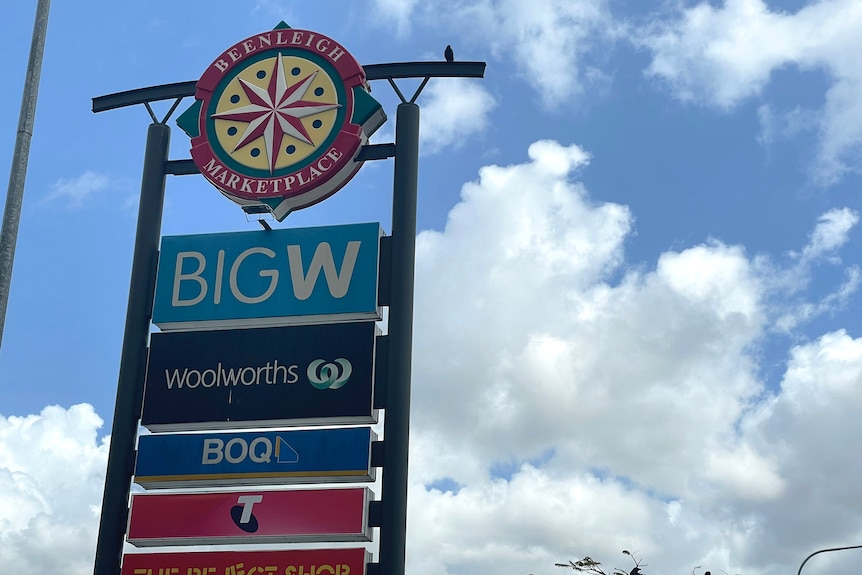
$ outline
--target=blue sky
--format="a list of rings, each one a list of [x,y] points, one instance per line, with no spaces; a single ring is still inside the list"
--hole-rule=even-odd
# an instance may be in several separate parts
[[[122,340],[143,150],[149,117],[142,107],[92,114],[91,97],[147,86],[195,79],[230,44],[284,22],[338,39],[362,64],[439,59],[449,43],[458,59],[488,61],[485,80],[432,81],[419,98],[422,114],[410,525],[411,573],[490,573],[503,558],[519,573],[554,573],[553,562],[587,554],[624,567],[619,549],[640,549],[652,572],[689,572],[694,565],[748,575],[792,569],[817,546],[854,544],[862,530],[862,502],[855,487],[860,467],[851,449],[862,437],[855,415],[862,401],[862,234],[859,230],[862,134],[862,14],[858,0],[730,0],[621,3],[602,0],[446,0],[429,6],[414,0],[225,3],[205,2],[122,4],[94,0],[82,6],[56,2],[52,7],[10,301],[0,355],[0,495],[0,558],[32,574],[87,573],[97,523],[90,508],[99,505]],[[390,229],[392,162],[368,162],[343,191],[274,225],[293,227],[375,221]],[[199,176],[169,177],[162,230],[164,235],[260,229]],[[0,174],[9,171],[36,1],[6,5],[0,36],[6,68],[0,120]],[[68,565],[51,564],[39,551],[37,529],[69,534]],[[390,117],[374,141],[392,141],[397,99],[387,84],[371,85]],[[177,127],[172,134],[171,158],[188,158],[188,139]]]

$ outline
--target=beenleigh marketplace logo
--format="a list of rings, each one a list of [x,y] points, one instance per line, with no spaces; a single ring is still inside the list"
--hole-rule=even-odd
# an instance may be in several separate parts
[[[387,120],[380,104],[371,96],[362,66],[337,42],[319,33],[293,29],[282,22],[272,31],[255,35],[239,42],[221,54],[207,69],[196,85],[195,103],[178,118],[177,123],[191,138],[191,157],[206,179],[230,199],[244,206],[259,206],[281,221],[292,211],[317,203],[339,190],[363,164],[356,158],[370,136]]]

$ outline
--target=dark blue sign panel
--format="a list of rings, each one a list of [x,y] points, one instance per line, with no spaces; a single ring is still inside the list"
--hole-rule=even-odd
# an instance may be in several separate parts
[[[162,239],[156,283],[153,320],[163,331],[178,330],[292,325],[378,319],[377,297],[380,226],[375,223],[323,227],[177,236],[167,236]]]
[[[143,435],[139,439],[134,481],[146,488],[172,488],[208,486],[315,483],[374,481],[374,473],[370,465],[371,442],[376,438],[369,427],[230,433],[172,434]]]
[[[373,322],[218,331],[154,333],[151,337],[142,419],[142,425],[153,431],[179,431],[205,429],[230,429],[254,427],[376,422],[376,412],[373,408],[373,388],[376,327]]]

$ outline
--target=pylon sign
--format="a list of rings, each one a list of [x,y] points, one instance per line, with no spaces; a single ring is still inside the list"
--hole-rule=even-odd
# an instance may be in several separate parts
[[[281,22],[274,30],[250,36],[220,53],[194,85],[195,103],[176,121],[191,139],[191,159],[205,178],[247,213],[270,213],[280,221],[295,210],[318,203],[343,187],[367,159],[396,156],[392,227],[399,232],[382,244],[379,223],[262,231],[161,237],[160,222],[166,174],[193,173],[184,161],[168,161],[169,130],[165,124],[182,97],[192,95],[191,83],[116,94],[94,103],[94,111],[153,101],[173,93],[177,100],[163,120],[149,128],[139,218],[117,403],[96,560],[96,575],[224,574],[365,575],[369,557],[366,549],[336,549],[122,554],[125,541],[139,546],[372,541],[369,521],[381,531],[379,563],[386,572],[403,573],[411,338],[419,115],[415,100],[431,76],[465,76],[466,63],[396,63],[362,67],[341,44],[320,33],[294,29]],[[397,145],[368,146],[369,138],[387,118],[371,94],[367,79],[389,79],[399,97]],[[369,488],[296,489],[295,484],[372,481],[385,456],[388,466],[382,482],[387,504],[374,506]],[[404,77],[425,78],[408,103],[391,79]],[[384,442],[378,443],[367,424],[376,422],[378,408],[388,409]],[[378,341],[379,301],[390,308],[390,336]],[[129,464],[140,424],[154,433],[140,440],[134,474]],[[128,509],[131,476],[150,492],[135,494]],[[375,378],[385,385],[385,401],[375,400]],[[259,488],[293,483],[294,489]],[[199,490],[211,486],[245,491]],[[386,280],[378,294],[379,276]]]
[[[289,28],[283,21],[272,31],[254,35],[233,45],[213,61],[196,84],[195,104],[179,117],[178,124],[191,138],[191,155],[201,174],[226,196],[241,205],[261,206],[281,221],[292,211],[319,202],[339,190],[362,167],[358,157],[361,148],[386,118],[379,103],[371,96],[363,68],[341,44],[320,33]]]

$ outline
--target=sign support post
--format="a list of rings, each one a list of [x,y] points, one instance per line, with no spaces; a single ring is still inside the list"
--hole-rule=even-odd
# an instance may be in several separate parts
[[[409,431],[411,384],[413,308],[418,175],[420,107],[412,102],[403,102],[397,107],[392,222],[392,268],[388,331],[390,346],[386,411],[385,415],[384,464],[382,487],[383,506],[379,561],[383,575],[403,575],[405,564]]]
[[[95,561],[94,575],[115,575],[119,573],[128,512],[130,481],[135,461],[135,443],[142,404],[150,312],[152,306],[166,182],[166,165],[169,150],[170,128],[163,122],[149,125],[147,136],[127,311],[109,453]]]

